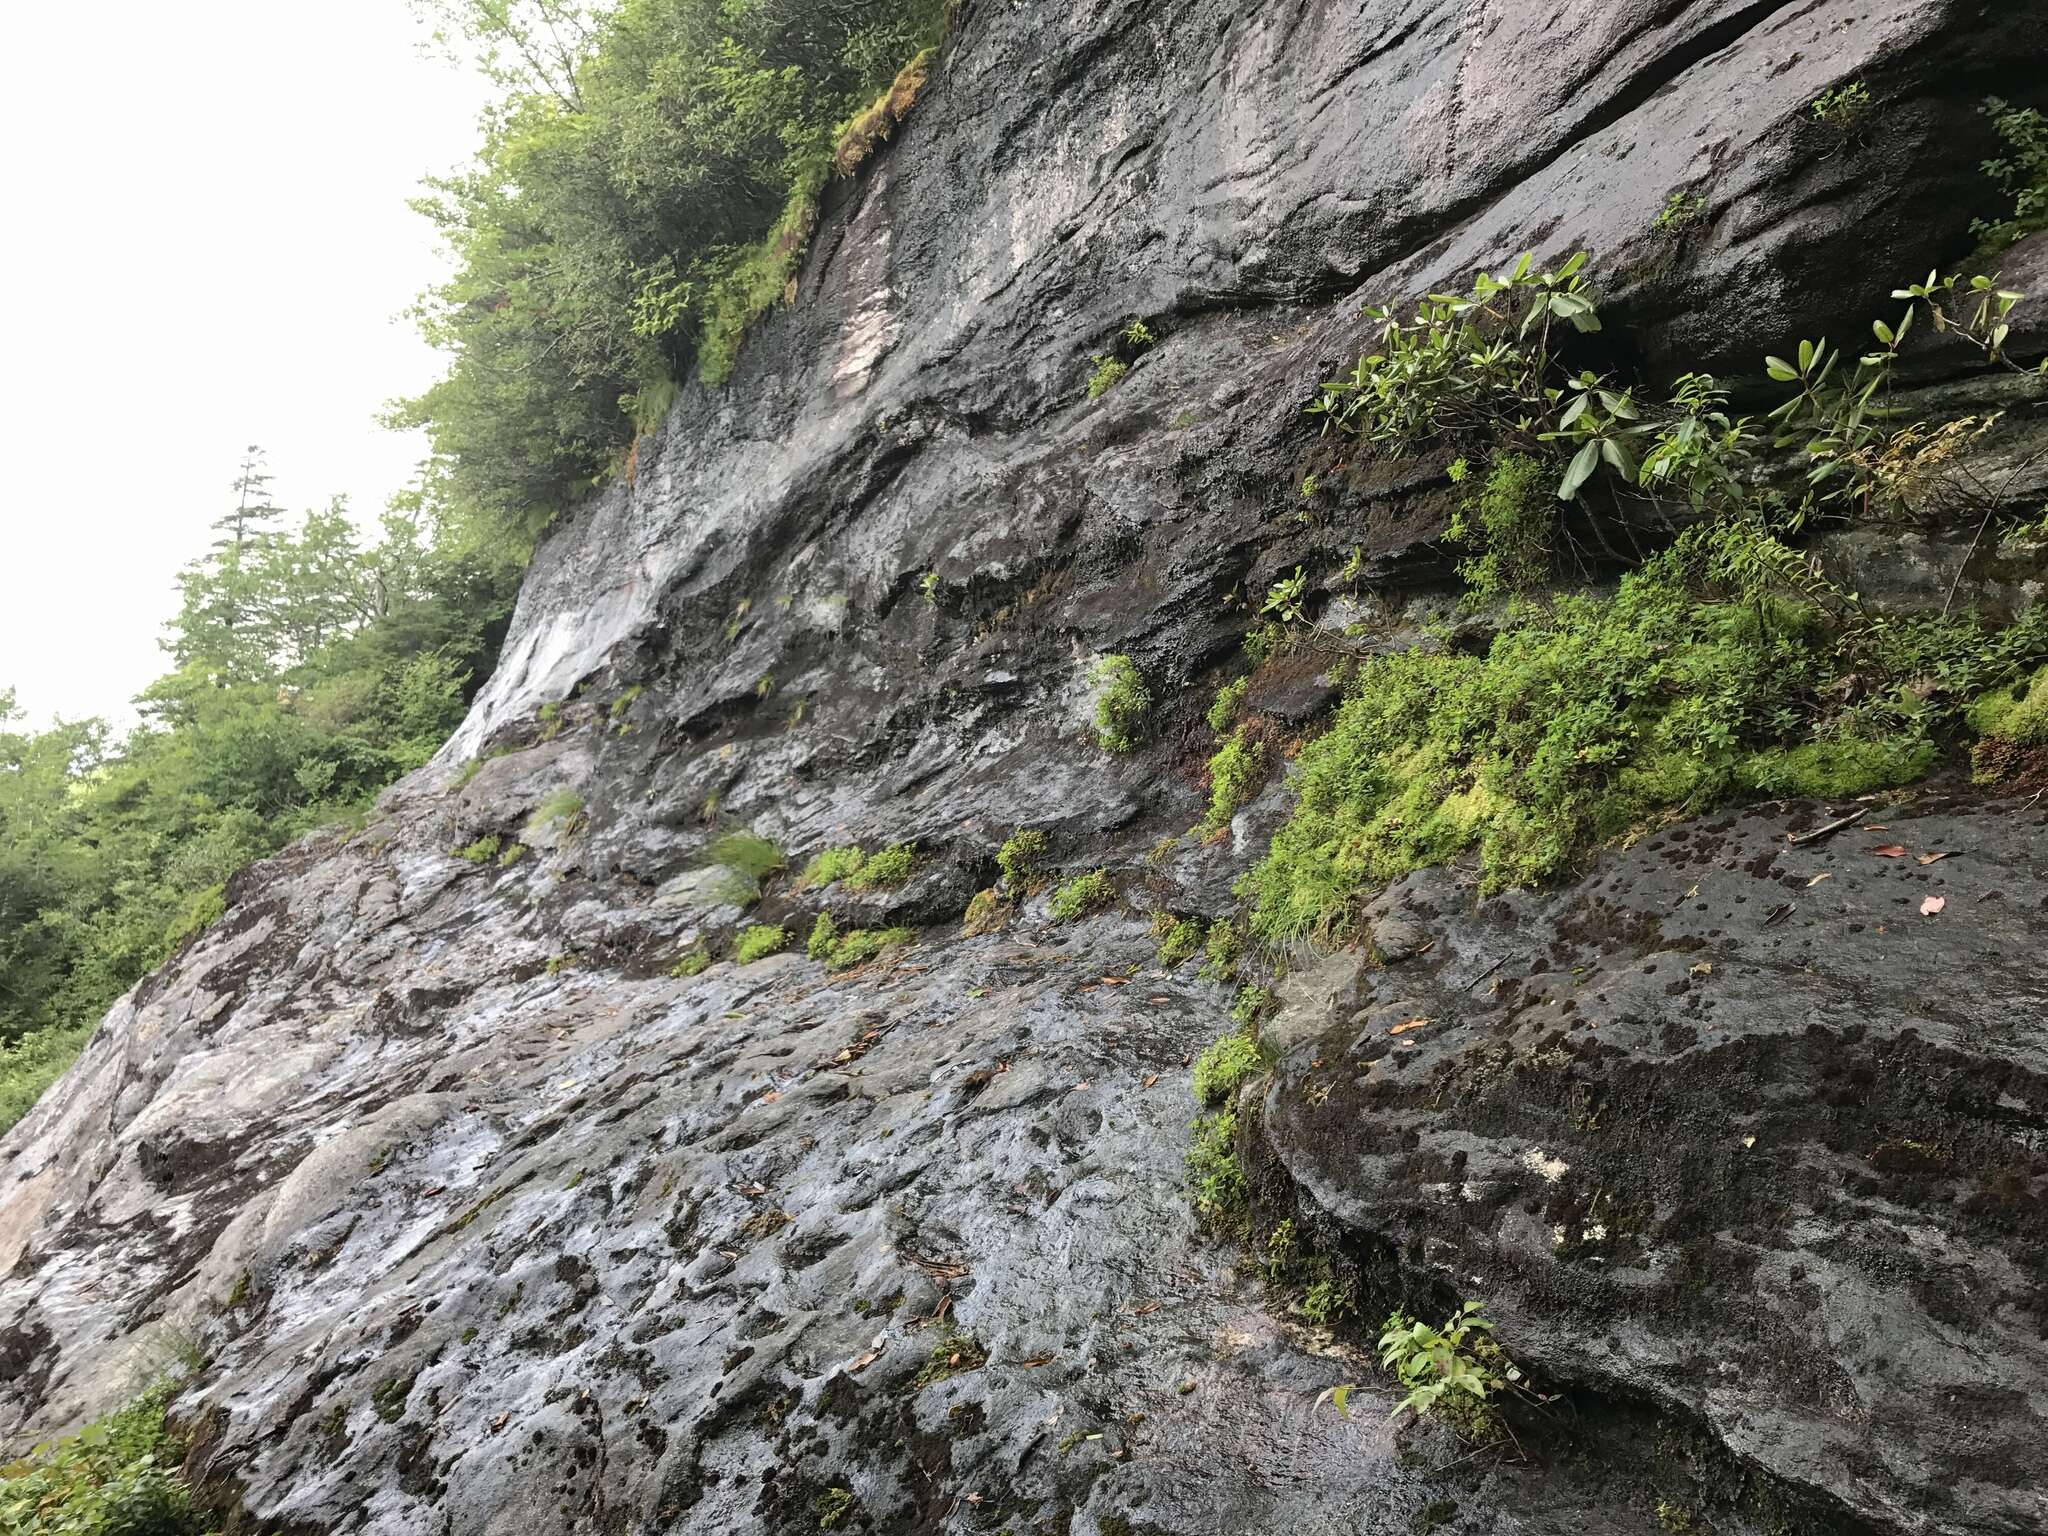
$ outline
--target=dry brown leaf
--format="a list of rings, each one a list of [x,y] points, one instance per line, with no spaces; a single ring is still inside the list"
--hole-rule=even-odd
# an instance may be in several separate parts
[[[1814,876],[1807,883],[1807,887],[1810,888],[1833,877],[1832,872],[1822,872]]]
[[[1405,1033],[1428,1026],[1433,1020],[1426,1017],[1418,1017],[1406,1021],[1389,1029],[1390,1036],[1398,1036]]]
[[[1163,1304],[1162,1300],[1155,1299],[1135,1307],[1125,1309],[1125,1315],[1136,1317],[1146,1316],[1159,1310]]]
[[[1867,851],[1876,856],[1890,858],[1903,857],[1906,853],[1906,849],[1902,846],[1894,844],[1875,846]]]
[[[1917,861],[1922,866],[1927,866],[1946,858],[1950,855],[1949,851],[1938,851],[1919,855]]]
[[[1144,1079],[1141,1086],[1146,1089],[1149,1089],[1156,1085],[1159,1080],[1159,1074],[1151,1074]]]
[[[1089,1089],[1091,1085],[1090,1081],[1084,1080],[1074,1085],[1069,1091],[1081,1091]]]
[[[1943,896],[1929,895],[1921,902],[1920,911],[1923,916],[1928,916],[1940,913],[1945,908],[1946,900]]]
[[[505,1428],[511,1416],[511,1411],[507,1410],[490,1423],[490,1429],[492,1433],[497,1433]]]
[[[1121,986],[1129,985],[1129,979],[1110,975],[1105,975],[1100,978],[1102,985]]]
[[[1689,975],[1700,976],[1712,975],[1713,969],[1711,962],[1699,962],[1689,968]]]

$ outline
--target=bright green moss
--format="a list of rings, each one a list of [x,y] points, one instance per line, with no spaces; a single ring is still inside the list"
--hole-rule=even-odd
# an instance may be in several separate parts
[[[700,945],[684,954],[670,970],[669,975],[675,979],[688,979],[702,973],[712,963],[707,949]]]
[[[1358,897],[1409,871],[1477,849],[1488,889],[1539,883],[1567,872],[1599,845],[1671,812],[1696,812],[1737,792],[1839,796],[1900,784],[1927,770],[1934,753],[1910,717],[1877,716],[1861,731],[1812,740],[1806,723],[1843,665],[1817,612],[1785,603],[1701,601],[1677,553],[1660,556],[1625,579],[1613,600],[1569,596],[1519,614],[1484,656],[1416,651],[1369,659],[1359,667],[1330,730],[1300,753],[1296,809],[1239,889],[1254,901],[1253,931],[1270,942],[1345,928]],[[1960,640],[1899,628],[1891,665],[1901,670]]]
[[[858,869],[845,879],[848,889],[860,891],[900,886],[908,880],[913,870],[916,857],[916,845],[907,843],[893,846],[867,857]]]
[[[812,959],[824,959],[829,956],[837,939],[836,923],[828,912],[820,912],[808,937],[805,953]]]
[[[1090,673],[1090,684],[1096,689],[1095,718],[1098,743],[1105,750],[1115,753],[1125,753],[1136,749],[1142,743],[1144,727],[1151,705],[1151,698],[1134,663],[1125,655],[1108,655],[1100,659]]]
[[[781,951],[788,942],[788,931],[780,926],[753,925],[742,931],[735,946],[734,956],[739,964],[746,965]]]
[[[1062,884],[1050,898],[1049,907],[1052,914],[1060,922],[1070,921],[1107,907],[1114,902],[1116,895],[1114,886],[1105,871],[1098,869],[1076,877]]]
[[[1208,763],[1211,786],[1211,803],[1200,830],[1213,833],[1227,827],[1237,812],[1257,794],[1265,775],[1265,748],[1262,742],[1251,739],[1243,726],[1239,728]]]
[[[1220,688],[1205,717],[1210,729],[1220,734],[1229,730],[1236,719],[1250,684],[1250,677],[1242,677]]]
[[[813,856],[802,871],[801,882],[806,887],[831,885],[859,874],[867,858],[859,847],[839,847],[825,850]]]
[[[748,833],[735,832],[721,837],[712,843],[707,851],[709,861],[736,871],[755,883],[785,866],[785,857],[781,849],[773,842]]]
[[[523,843],[514,842],[505,848],[497,861],[499,868],[510,868],[524,858],[529,851]]]
[[[496,834],[487,834],[456,852],[455,856],[473,863],[482,864],[496,860],[500,855],[503,844],[501,837]]]
[[[1002,887],[1013,896],[1025,894],[1036,888],[1040,878],[1040,864],[1047,852],[1047,836],[1039,830],[1019,830],[1003,843],[997,854],[997,862],[1002,878]]]
[[[1210,925],[1204,946],[1204,963],[1199,973],[1204,980],[1221,983],[1234,978],[1244,947],[1244,932],[1238,925],[1224,918]]]

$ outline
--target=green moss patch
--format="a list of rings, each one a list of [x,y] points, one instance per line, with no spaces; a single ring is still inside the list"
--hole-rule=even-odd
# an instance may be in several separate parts
[[[1104,870],[1097,869],[1061,884],[1050,899],[1049,908],[1055,919],[1066,922],[1109,907],[1116,899],[1115,887]]]

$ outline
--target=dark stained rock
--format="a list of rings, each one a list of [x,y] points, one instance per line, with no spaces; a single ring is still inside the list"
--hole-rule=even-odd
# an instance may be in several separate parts
[[[1188,1056],[1231,1027],[1225,988],[1151,970],[1150,912],[1219,913],[1285,800],[1277,783],[1215,844],[1173,843],[1203,812],[1204,709],[1274,577],[1361,556],[1369,602],[1411,631],[1454,598],[1440,462],[1334,463],[1300,406],[1360,345],[1359,306],[1460,280],[1523,249],[1597,252],[1611,365],[1743,367],[1796,335],[1861,333],[1894,281],[1968,249],[1986,92],[2025,96],[2048,53],[2048,11],[1954,0],[1373,1],[1356,7],[968,4],[923,102],[866,175],[836,191],[796,295],[749,340],[727,389],[692,387],[620,482],[556,528],[534,559],[498,672],[455,741],[353,837],[318,836],[236,879],[227,917],[114,1008],[75,1068],[0,1146],[0,1437],[22,1441],[107,1408],[165,1353],[195,1344],[212,1363],[178,1408],[199,1429],[193,1470],[256,1528],[392,1532],[814,1532],[835,1488],[867,1531],[1653,1533],[1695,1510],[1717,1532],[2008,1532],[2040,1528],[2042,1017],[2038,814],[1914,812],[1957,856],[1926,869],[1859,859],[1856,833],[1790,857],[1768,817],[1669,829],[1563,893],[1469,909],[1449,875],[1397,893],[1436,942],[1382,975],[1341,959],[1245,1140],[1278,1160],[1259,1191],[1420,1301],[1495,1296],[1506,1342],[1572,1394],[1573,1427],[1525,1465],[1391,1427],[1368,1317],[1317,1333],[1191,1216],[1182,1187]],[[694,876],[737,829],[803,857],[830,845],[917,842],[914,880],[849,902],[771,876],[749,918],[791,927],[792,952],[683,979],[674,966],[742,921]],[[1049,872],[1112,871],[1117,908],[1065,929],[1027,903],[1000,933],[963,938],[957,918],[1018,827],[1046,832]],[[1936,527],[1897,600],[2019,606],[2040,590],[2031,555]],[[1131,655],[1154,698],[1152,742],[1123,758],[1093,746],[1086,678],[1105,653]],[[834,979],[800,947],[824,906],[845,922],[915,924],[916,946]],[[511,869],[453,856],[568,791],[583,808]],[[1101,400],[1085,400],[1089,355],[1139,315],[1162,340]],[[1866,131],[1831,139],[1807,110],[1821,90],[1860,77],[1879,105]],[[1303,729],[1332,696],[1319,667],[1268,681],[1271,717]],[[1698,189],[1708,216],[1675,239],[1650,227],[1670,190]],[[1361,1385],[1347,1422],[1316,1398],[1347,1379]],[[2018,435],[1985,440],[1996,464],[2027,464]],[[1940,881],[1950,908],[1920,919],[1919,888]],[[1997,482],[2038,511],[2030,469]],[[2034,396],[2005,385],[2015,435]]]

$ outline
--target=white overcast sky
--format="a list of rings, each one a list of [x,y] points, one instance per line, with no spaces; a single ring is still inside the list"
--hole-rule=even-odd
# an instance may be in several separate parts
[[[175,606],[174,573],[206,545],[245,444],[267,449],[278,502],[296,512],[341,493],[369,521],[408,477],[422,446],[374,425],[381,403],[429,383],[438,368],[402,311],[444,268],[429,225],[405,206],[422,178],[468,159],[484,87],[474,74],[419,52],[423,30],[402,0],[316,5],[276,0],[111,0],[111,4],[16,6],[0,22],[0,47],[12,63],[0,102],[0,295],[0,688],[13,685],[32,720],[102,714],[128,721],[127,701],[165,667],[156,639]]]

